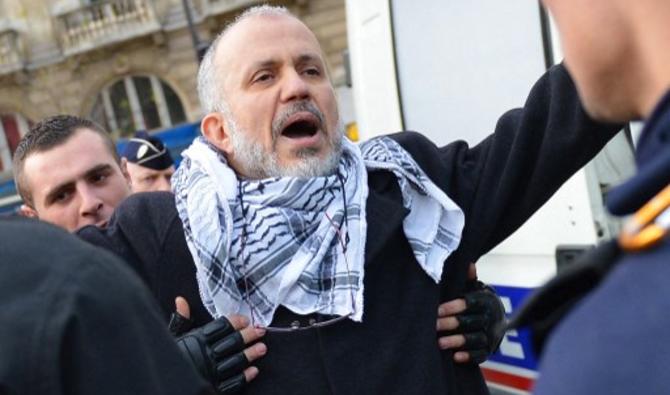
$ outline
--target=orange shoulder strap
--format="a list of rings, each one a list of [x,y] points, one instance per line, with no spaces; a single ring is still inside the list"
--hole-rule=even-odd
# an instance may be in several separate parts
[[[635,213],[625,224],[622,231],[619,236],[618,242],[622,249],[626,251],[638,251],[646,249],[654,245],[664,237],[668,232],[670,228],[670,184],[659,193]]]

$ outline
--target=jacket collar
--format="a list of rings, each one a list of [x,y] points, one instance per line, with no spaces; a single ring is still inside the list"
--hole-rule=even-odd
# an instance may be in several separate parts
[[[668,92],[657,105],[651,116],[647,121],[642,133],[636,149],[636,157],[637,173],[632,178],[609,192],[607,199],[607,207],[610,212],[616,215],[627,215],[633,213],[670,183],[670,92]]]

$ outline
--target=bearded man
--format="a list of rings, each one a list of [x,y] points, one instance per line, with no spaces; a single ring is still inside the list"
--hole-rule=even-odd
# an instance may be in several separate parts
[[[251,394],[377,393],[488,394],[477,364],[454,364],[455,343],[442,352],[436,345],[442,325],[436,322],[439,303],[461,296],[468,290],[468,265],[506,238],[537,210],[565,180],[589,160],[618,131],[618,126],[595,123],[583,112],[571,80],[562,67],[552,68],[534,87],[524,108],[511,111],[500,117],[495,133],[473,148],[460,141],[439,148],[418,133],[404,132],[355,145],[343,137],[334,91],[327,74],[324,55],[312,31],[284,8],[261,6],[246,11],[215,40],[201,63],[197,84],[205,115],[201,126],[203,135],[184,152],[184,159],[173,180],[174,199],[167,194],[156,200],[133,196],[120,206],[106,231],[88,227],[79,233],[94,242],[133,254],[127,243],[140,228],[152,245],[141,259],[148,263],[162,256],[194,261],[202,304],[213,317],[241,314],[249,317],[253,325],[265,329],[266,355],[256,363],[260,374],[245,390]],[[477,341],[486,343],[486,336],[477,334]],[[474,340],[468,333],[460,341]]]

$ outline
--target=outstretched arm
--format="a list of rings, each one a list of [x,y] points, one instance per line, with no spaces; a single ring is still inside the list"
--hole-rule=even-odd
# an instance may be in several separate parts
[[[566,180],[590,160],[620,129],[620,125],[598,123],[589,118],[582,108],[572,80],[565,69],[560,65],[550,69],[534,86],[522,108],[509,111],[500,117],[494,133],[472,148],[462,141],[439,147],[417,133],[405,132],[391,136],[407,150],[436,184],[441,188],[463,209],[466,219],[460,246],[446,263],[443,279],[451,278],[445,289],[444,300],[456,297],[464,290],[468,264],[487,252],[520,227],[535,211],[539,209]]]

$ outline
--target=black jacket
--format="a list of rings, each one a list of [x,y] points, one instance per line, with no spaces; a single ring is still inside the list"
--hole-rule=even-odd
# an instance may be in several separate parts
[[[511,234],[556,191],[565,180],[588,161],[616,132],[618,126],[597,124],[589,120],[581,108],[570,78],[561,66],[549,71],[534,87],[524,109],[510,111],[500,118],[495,133],[471,149],[464,141],[439,148],[418,133],[404,132],[392,135],[416,160],[435,183],[445,191],[465,212],[466,222],[461,244],[447,261],[442,282],[437,286],[417,264],[410,246],[403,233],[402,222],[406,213],[395,176],[387,171],[370,171],[368,180],[370,191],[367,203],[368,230],[365,257],[365,283],[363,324],[347,320],[331,326],[299,333],[265,335],[268,354],[257,363],[261,373],[246,391],[253,394],[488,394],[478,366],[454,365],[451,352],[438,351],[435,327],[438,304],[459,295],[464,289],[468,265]],[[87,239],[121,252],[148,280],[166,312],[172,309],[166,292],[196,292],[195,271],[184,241],[173,200],[169,195],[143,195],[130,197],[117,211],[109,229],[105,231],[89,227],[80,232]],[[284,326],[295,320],[309,320],[310,316],[298,316],[281,307],[275,315],[273,325]],[[178,286],[159,273],[175,271],[181,275]],[[148,233],[169,236],[156,238]]]
[[[58,395],[99,394],[192,394],[211,394],[209,387],[179,352],[158,314],[156,304],[140,280],[118,258],[107,252],[84,243],[61,229],[36,221],[23,218],[0,218],[0,394],[16,395],[45,394]]]

